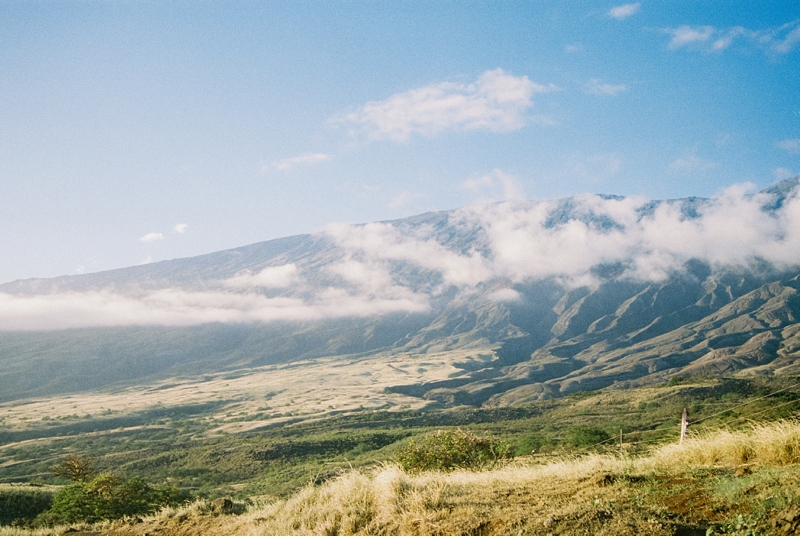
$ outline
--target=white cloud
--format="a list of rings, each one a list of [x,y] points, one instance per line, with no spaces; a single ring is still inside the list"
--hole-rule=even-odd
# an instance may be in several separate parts
[[[676,49],[700,42],[707,42],[716,31],[712,26],[697,26],[695,27],[684,25],[674,29],[668,29],[666,30],[672,37],[668,45],[669,48]]]
[[[188,228],[188,224],[184,223],[178,223],[180,224],[176,224],[173,231],[179,234],[184,234]]]
[[[621,5],[615,7],[609,10],[608,15],[610,17],[618,20],[622,20],[627,18],[639,12],[640,11],[641,3],[633,3]]]
[[[769,43],[774,51],[780,54],[786,54],[792,51],[800,41],[800,21],[795,21],[783,25],[770,34],[767,43]]]
[[[334,242],[321,267],[306,269],[298,263],[273,266],[254,271],[244,271],[227,280],[203,282],[200,291],[171,288],[124,293],[115,289],[23,296],[0,293],[0,330],[28,330],[96,326],[143,325],[178,325],[320,320],[341,317],[369,317],[395,312],[426,312],[437,295],[453,288],[467,291],[489,286],[488,300],[505,302],[518,298],[511,286],[534,279],[555,278],[569,285],[588,284],[598,281],[592,270],[599,264],[623,264],[625,278],[660,280],[693,258],[705,260],[715,269],[764,261],[783,267],[800,264],[800,191],[790,195],[779,208],[766,213],[762,208],[773,200],[769,194],[751,193],[753,185],[735,185],[708,200],[696,202],[690,217],[685,211],[684,201],[666,201],[653,205],[645,199],[580,195],[567,200],[494,202],[481,202],[450,213],[446,224],[458,233],[432,225],[411,227],[389,223],[358,225],[331,225],[321,234]],[[314,279],[303,277],[302,271],[318,271]],[[471,238],[469,245],[460,242],[463,237]]]
[[[596,95],[608,95],[612,96],[622,92],[628,91],[628,87],[625,85],[614,85],[602,82],[598,79],[592,79],[584,85],[585,91],[586,93]]]
[[[139,238],[139,241],[146,243],[150,243],[156,241],[163,240],[165,236],[161,233],[153,232],[145,235]]]
[[[777,167],[779,168],[774,169],[773,173],[776,180],[783,180],[795,176],[795,174],[789,169],[781,167]]]
[[[786,139],[777,143],[778,147],[779,147],[791,154],[800,154],[800,139]]]
[[[499,169],[494,169],[491,173],[468,179],[461,184],[461,188],[474,194],[479,196],[479,200],[525,200],[525,195],[523,187],[520,181],[515,177],[505,173]]]
[[[267,267],[255,274],[249,270],[245,270],[236,274],[234,277],[224,280],[223,283],[226,287],[238,289],[245,289],[261,287],[274,288],[286,288],[296,283],[299,279],[298,271],[295,264],[288,264],[280,266],[273,266]]]
[[[492,292],[488,294],[488,298],[493,301],[501,303],[512,303],[521,301],[521,295],[517,291],[510,288],[503,288]]]
[[[768,198],[764,195],[746,196],[750,185],[732,187],[696,209],[702,215],[697,219],[686,219],[679,202],[662,202],[652,214],[643,216],[638,212],[647,202],[641,199],[607,199],[592,195],[572,198],[572,215],[592,217],[588,223],[576,217],[556,224],[548,224],[548,220],[559,207],[559,201],[542,201],[519,205],[505,203],[464,209],[465,220],[477,223],[486,233],[491,252],[490,262],[493,276],[519,281],[557,276],[571,282],[584,282],[591,277],[591,268],[597,265],[620,262],[628,265],[628,277],[647,279],[661,279],[691,258],[702,258],[717,267],[733,264],[747,265],[758,257],[780,265],[800,263],[800,198],[793,197],[774,215],[764,213],[761,208]],[[611,227],[600,226],[605,219],[617,224]]]
[[[468,84],[445,82],[396,94],[383,101],[369,102],[356,112],[334,116],[329,120],[332,124],[349,126],[353,135],[362,134],[373,140],[407,141],[414,134],[431,137],[447,130],[505,132],[521,129],[529,122],[525,112],[533,105],[532,95],[557,89],[552,85],[545,86],[531,81],[525,76],[520,77],[514,76],[499,68],[483,73],[475,82]]]
[[[401,261],[411,263],[425,269],[441,273],[442,277],[447,284],[457,286],[473,286],[491,277],[491,272],[482,256],[474,252],[457,253],[440,244],[433,236],[431,231],[422,230],[412,235],[405,235],[388,223],[372,223],[358,226],[330,225],[324,232],[340,247],[346,252],[345,259],[353,259],[367,265],[372,273],[362,273],[370,276],[371,283],[376,271],[386,271],[383,265],[390,261]]]
[[[377,316],[397,311],[423,312],[429,309],[425,296],[402,289],[402,292],[375,297],[353,294],[341,289],[330,288],[321,291],[312,301],[291,297],[278,297],[270,298],[254,293],[235,293],[220,291],[190,292],[178,289],[165,289],[154,291],[142,297],[129,297],[109,290],[86,292],[68,292],[24,297],[0,293],[0,330],[47,330],[83,327],[104,327],[134,325],[184,326],[211,323],[241,323],[285,321],[306,321],[335,318]]]
[[[786,54],[793,51],[800,42],[800,20],[796,20],[777,27],[760,30],[752,30],[739,26],[722,29],[707,25],[697,26],[684,25],[677,28],[668,28],[663,31],[671,36],[668,47],[673,50],[683,48],[708,52],[721,52],[726,50],[736,41],[742,41],[753,47],[761,49],[772,55]]]
[[[579,43],[575,43],[573,44],[567,44],[565,47],[565,52],[569,54],[583,52],[584,48],[583,44]]]
[[[693,150],[684,154],[671,163],[669,167],[671,171],[686,173],[696,172],[700,172],[716,168],[719,165],[714,161],[697,156]]]
[[[280,160],[262,168],[262,174],[272,170],[281,171],[288,171],[298,166],[315,164],[329,160],[332,156],[322,153],[306,153],[301,155]]]

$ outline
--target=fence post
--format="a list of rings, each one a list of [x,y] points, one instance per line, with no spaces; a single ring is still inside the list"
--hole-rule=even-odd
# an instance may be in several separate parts
[[[688,417],[687,410],[688,409],[684,408],[682,416],[681,425],[681,429],[679,445],[683,442],[685,437],[688,425]]]

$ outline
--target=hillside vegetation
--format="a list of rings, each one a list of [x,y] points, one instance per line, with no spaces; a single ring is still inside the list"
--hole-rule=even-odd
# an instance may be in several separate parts
[[[38,533],[68,533],[122,535],[160,534],[175,535],[332,535],[355,534],[386,535],[442,535],[496,534],[505,535],[589,534],[638,535],[687,534],[800,534],[800,423],[784,421],[737,431],[712,431],[692,437],[682,444],[667,444],[642,457],[595,454],[537,464],[523,458],[496,470],[433,472],[411,475],[392,464],[352,471],[319,485],[311,485],[282,501],[251,501],[244,514],[221,514],[203,500],[180,508],[166,509],[150,517],[63,528],[34,530]]]
[[[318,382],[312,365],[296,374],[308,382],[265,400],[262,387],[258,397],[234,398],[198,406],[167,401],[171,391],[179,391],[175,399],[190,392],[188,388],[142,389],[141,393],[152,401],[164,400],[162,405],[136,414],[94,413],[98,409],[135,401],[134,396],[84,396],[56,405],[74,414],[42,420],[52,405],[44,400],[8,409],[4,431],[10,439],[0,444],[0,481],[8,483],[60,484],[49,470],[67,455],[76,454],[93,457],[100,472],[111,471],[127,477],[138,476],[155,486],[172,486],[200,497],[288,497],[312,481],[319,483],[350,469],[391,461],[401,447],[440,429],[462,429],[504,440],[512,454],[545,460],[598,450],[618,450],[621,429],[625,451],[633,456],[645,453],[650,447],[677,440],[682,409],[688,409],[692,431],[710,428],[738,428],[748,422],[796,418],[800,408],[800,380],[792,377],[675,379],[656,387],[576,393],[569,396],[517,406],[462,406],[446,408],[433,404],[424,409],[391,407],[360,408],[366,386],[353,386],[351,398],[344,380],[331,390],[340,392],[337,402],[349,404],[350,409],[329,409],[316,402],[326,391],[313,389]],[[242,380],[229,380],[231,390]],[[346,370],[352,374],[356,366],[350,365]]]

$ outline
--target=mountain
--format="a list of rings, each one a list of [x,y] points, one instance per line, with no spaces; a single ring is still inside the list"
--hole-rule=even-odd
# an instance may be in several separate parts
[[[674,377],[727,373],[783,373],[800,371],[800,178],[793,178],[754,194],[736,185],[714,197],[658,201],[603,195],[583,195],[562,200],[489,203],[386,222],[354,226],[334,225],[319,233],[283,238],[201,256],[84,275],[22,280],[0,285],[0,401],[142,383],[172,377],[233,371],[309,358],[464,350],[458,377],[390,387],[386,390],[450,404],[510,404],[610,386],[627,386],[662,382]],[[467,351],[493,347],[495,355],[476,358]]]

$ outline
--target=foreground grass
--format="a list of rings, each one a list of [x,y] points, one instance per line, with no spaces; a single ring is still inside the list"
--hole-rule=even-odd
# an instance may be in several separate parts
[[[216,515],[208,502],[200,502],[147,517],[57,530],[35,530],[39,533],[63,533],[123,535],[441,535],[493,534],[506,535],[586,534],[637,535],[689,534],[800,534],[800,423],[783,421],[749,428],[739,432],[710,431],[678,444],[662,446],[646,456],[593,455],[541,464],[521,460],[497,470],[478,472],[429,473],[413,476],[392,465],[350,471],[319,486],[309,486],[284,501],[251,502],[245,513],[237,515]]]

